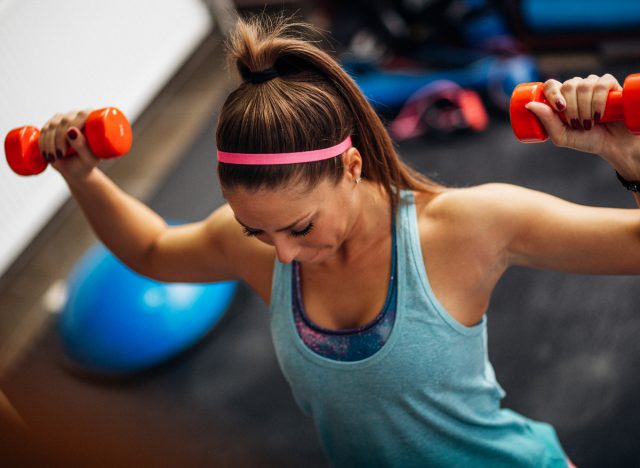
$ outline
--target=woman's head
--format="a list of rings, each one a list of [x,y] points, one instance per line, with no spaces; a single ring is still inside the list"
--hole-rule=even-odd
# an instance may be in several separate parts
[[[280,18],[275,19],[262,15],[246,20],[239,20],[228,41],[229,57],[240,73],[243,83],[229,95],[221,111],[216,135],[218,148],[224,152],[247,153],[275,153],[309,151],[334,146],[349,136],[361,160],[360,177],[381,186],[395,204],[397,200],[397,190],[403,188],[418,190],[438,191],[438,185],[411,170],[400,161],[384,126],[354,82],[332,57],[317,46],[317,31],[310,25]],[[310,191],[320,183],[326,181],[336,185],[351,174],[346,173],[343,155],[319,161],[297,164],[271,165],[248,165],[219,163],[218,170],[224,193],[241,188],[246,191],[275,190],[296,186],[298,192]],[[252,74],[271,69],[275,70],[277,77],[257,83],[250,81]]]
[[[371,197],[365,196],[364,191],[370,193],[370,188],[360,187],[358,183],[350,183],[345,180],[335,183],[330,178],[323,178],[311,190],[305,189],[301,192],[297,184],[290,184],[277,189],[256,189],[249,190],[239,187],[227,193],[227,199],[238,222],[243,226],[245,234],[273,246],[280,262],[288,263],[294,260],[304,263],[320,263],[334,256],[344,245],[347,240],[362,232],[362,211],[371,209]],[[352,150],[345,152],[345,160],[354,157]],[[383,198],[382,194],[378,190],[378,198]]]

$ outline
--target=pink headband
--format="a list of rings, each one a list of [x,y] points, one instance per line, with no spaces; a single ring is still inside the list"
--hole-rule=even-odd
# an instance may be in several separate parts
[[[337,145],[327,148],[317,150],[283,153],[231,153],[218,150],[218,161],[225,163],[249,165],[267,165],[290,164],[312,162],[331,158],[341,154],[352,146],[351,137],[349,136]]]

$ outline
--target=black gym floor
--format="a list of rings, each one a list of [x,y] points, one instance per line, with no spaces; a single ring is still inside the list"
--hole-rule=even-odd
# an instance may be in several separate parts
[[[36,434],[49,441],[49,449],[68,466],[69,461],[82,466],[121,466],[143,461],[147,466],[326,467],[310,420],[301,415],[277,366],[269,333],[266,306],[248,288],[242,287],[222,322],[194,349],[148,372],[126,379],[94,379],[76,372],[65,361],[56,333],[54,316],[43,334],[0,386]],[[640,465],[640,405],[636,404],[640,381],[640,307],[640,282],[637,277],[609,277],[574,275],[514,268],[499,282],[488,314],[489,352],[499,380],[508,393],[503,404],[529,417],[553,423],[569,456],[580,467],[628,467]],[[619,184],[612,169],[596,157],[553,147],[552,143],[525,145],[516,141],[505,118],[494,117],[487,132],[417,140],[400,145],[400,153],[415,167],[452,186],[463,186],[488,182],[509,182],[550,193],[578,203],[614,207],[635,207],[633,199]],[[191,221],[205,217],[222,202],[215,176],[213,121],[153,198],[151,206],[168,219]]]

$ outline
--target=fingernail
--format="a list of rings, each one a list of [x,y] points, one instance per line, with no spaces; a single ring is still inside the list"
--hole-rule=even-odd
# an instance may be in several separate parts
[[[78,134],[76,130],[72,128],[68,130],[67,135],[70,140],[74,140],[77,138]]]
[[[559,99],[556,102],[556,108],[560,111],[564,110],[565,109],[565,105],[563,101]]]
[[[43,155],[45,159],[48,163],[51,163],[55,161],[55,158],[52,157],[52,155],[48,154],[44,152],[43,151]]]
[[[579,130],[580,126],[579,120],[574,118],[575,119],[571,119],[571,124],[572,128],[577,130],[578,128]]]
[[[585,119],[583,122],[583,126],[585,130],[590,130],[592,126],[592,123],[590,119]]]
[[[56,155],[58,159],[62,159],[63,155],[62,151],[58,149],[56,151]]]
[[[594,115],[594,120],[597,124],[600,121],[601,117],[601,116],[600,112],[595,112]]]
[[[54,161],[56,158],[54,154],[52,153],[48,153],[48,160]]]

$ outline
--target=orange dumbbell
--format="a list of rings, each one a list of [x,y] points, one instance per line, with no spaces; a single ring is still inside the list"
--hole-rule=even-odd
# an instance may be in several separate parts
[[[513,130],[519,140],[526,143],[542,142],[548,139],[548,135],[543,125],[534,114],[525,108],[526,104],[533,101],[550,105],[544,95],[543,83],[535,82],[521,84],[517,86],[513,92],[510,103],[510,117]],[[624,82],[623,89],[610,91],[606,103],[605,111],[599,122],[600,123],[623,121],[627,128],[634,134],[640,134],[640,73],[628,75]],[[567,122],[563,112],[558,114],[566,125]]]
[[[114,107],[108,107],[90,112],[82,131],[86,138],[89,147],[95,156],[102,159],[107,159],[119,157],[127,153],[132,145],[132,132],[130,124],[122,112]],[[24,126],[10,131],[5,138],[5,152],[7,161],[12,170],[20,175],[34,175],[43,172],[48,164],[40,150],[38,140],[40,133],[38,128],[30,126]],[[75,154],[75,150],[69,146],[65,156]]]

